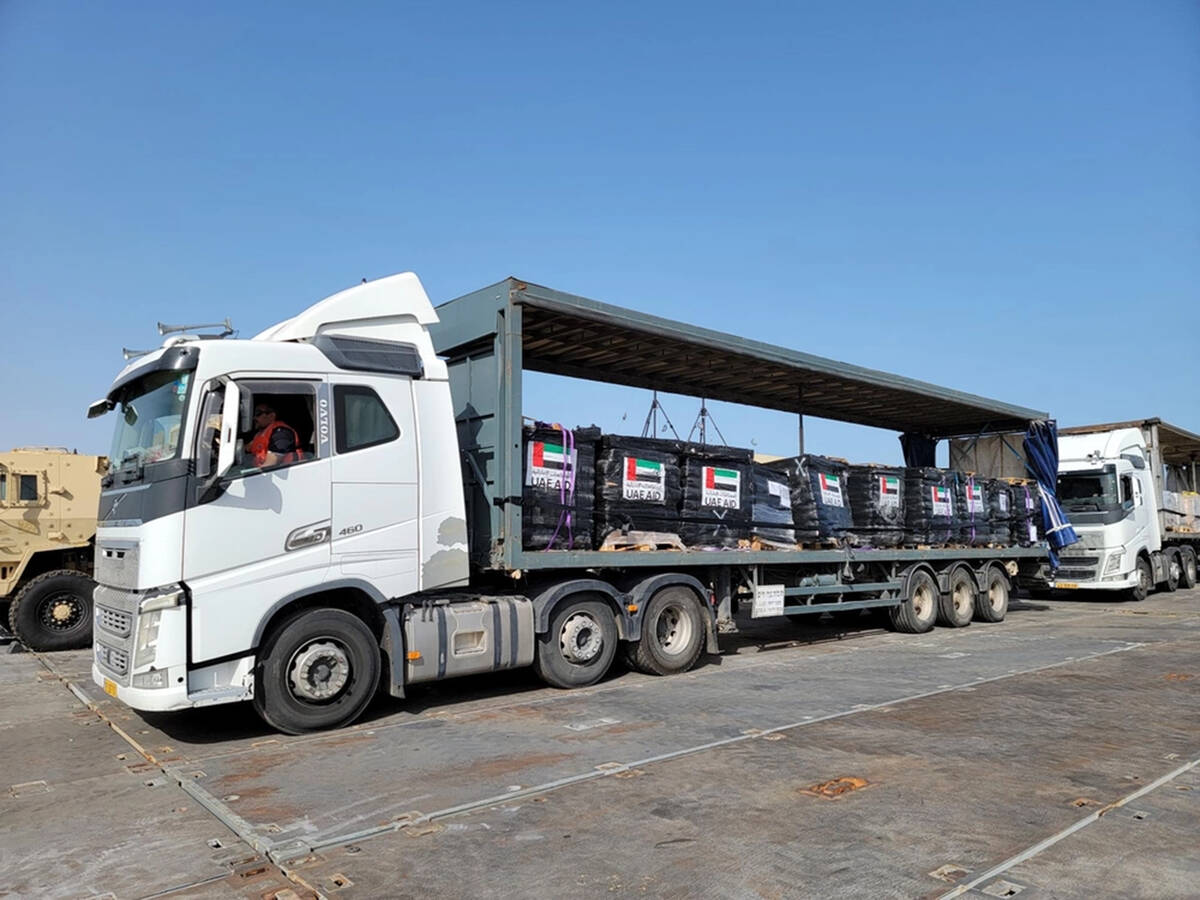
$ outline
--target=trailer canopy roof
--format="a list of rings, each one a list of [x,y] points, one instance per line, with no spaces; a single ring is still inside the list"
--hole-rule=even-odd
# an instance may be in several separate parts
[[[901,431],[915,431],[938,437],[1024,430],[1030,420],[1048,417],[1045,413],[874,370],[617,307],[510,278],[436,307],[441,323],[432,328],[437,352],[445,356],[496,336],[501,313],[510,328],[520,319],[524,369],[713,399]]]
[[[1200,461],[1200,436],[1156,418],[1150,419],[1063,428],[1059,430],[1060,435],[1087,434],[1098,432],[1113,431],[1126,428],[1142,428],[1157,425],[1161,455],[1164,463],[1177,465]]]

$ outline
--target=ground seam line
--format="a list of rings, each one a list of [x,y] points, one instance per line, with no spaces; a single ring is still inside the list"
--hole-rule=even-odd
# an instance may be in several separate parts
[[[1080,830],[1097,821],[1109,811],[1123,806],[1153,791],[1199,765],[1200,757],[1164,775],[1134,792],[1107,805],[1068,827],[1002,862],[969,882],[958,886],[939,897],[938,900],[950,900],[1009,870],[1015,866],[1032,858]]]

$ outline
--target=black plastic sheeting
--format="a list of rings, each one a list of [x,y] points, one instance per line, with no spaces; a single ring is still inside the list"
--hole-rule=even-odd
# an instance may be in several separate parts
[[[851,537],[856,544],[869,547],[894,547],[903,544],[905,537],[906,518],[905,509],[905,472],[904,468],[876,465],[851,465],[848,469],[848,495],[852,518]]]
[[[680,534],[684,544],[690,548],[732,548],[750,537],[752,497],[751,475],[753,451],[721,446],[685,446],[682,456],[682,474],[683,496],[680,512],[681,527]]]
[[[680,529],[679,510],[682,495],[680,460],[683,444],[676,441],[606,435],[601,440],[599,455],[596,465],[596,502],[595,517],[597,546],[601,545],[606,537],[613,532],[650,531],[678,534]]]
[[[522,497],[522,538],[524,549],[531,550],[592,550],[594,496],[595,492],[595,448],[601,432],[595,427],[561,430],[540,422],[523,430],[524,474]]]
[[[954,483],[954,472],[930,467],[913,467],[907,469],[905,474],[906,508],[906,542],[913,545],[926,545],[933,546],[955,542],[958,537],[958,518],[955,514]]]
[[[1035,483],[1012,484],[1011,489],[1013,499],[1010,532],[1012,543],[1021,546],[1030,546],[1042,537],[1040,498]]]
[[[752,502],[751,535],[764,543],[782,545],[790,548],[796,542],[792,504],[792,493],[787,474],[755,463],[751,468],[752,484]]]
[[[824,539],[842,539],[852,526],[851,511],[846,489],[848,465],[844,461],[807,454],[802,456],[771,462],[768,467],[787,474],[792,495],[792,507],[797,541]]]
[[[983,546],[991,542],[992,536],[988,513],[989,502],[986,478],[955,472],[955,505],[958,522],[956,543],[967,546]]]
[[[1012,510],[1013,506],[1012,489],[1008,483],[995,479],[988,479],[988,516],[992,542],[997,544],[1008,545],[1012,543]]]

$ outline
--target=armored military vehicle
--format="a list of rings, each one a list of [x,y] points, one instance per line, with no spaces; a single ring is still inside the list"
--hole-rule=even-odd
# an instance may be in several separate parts
[[[101,474],[107,470],[107,458],[69,452],[60,448],[20,448],[0,455],[0,617],[8,606],[6,618],[1,618],[24,645],[35,650],[59,650],[88,646],[92,635],[92,566]]]

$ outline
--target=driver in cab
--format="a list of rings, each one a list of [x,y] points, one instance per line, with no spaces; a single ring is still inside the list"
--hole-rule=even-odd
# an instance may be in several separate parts
[[[253,466],[263,469],[283,465],[289,465],[302,459],[304,455],[300,449],[298,435],[293,428],[278,419],[276,410],[269,403],[260,400],[255,402],[253,412],[253,424],[254,432],[246,447]]]

